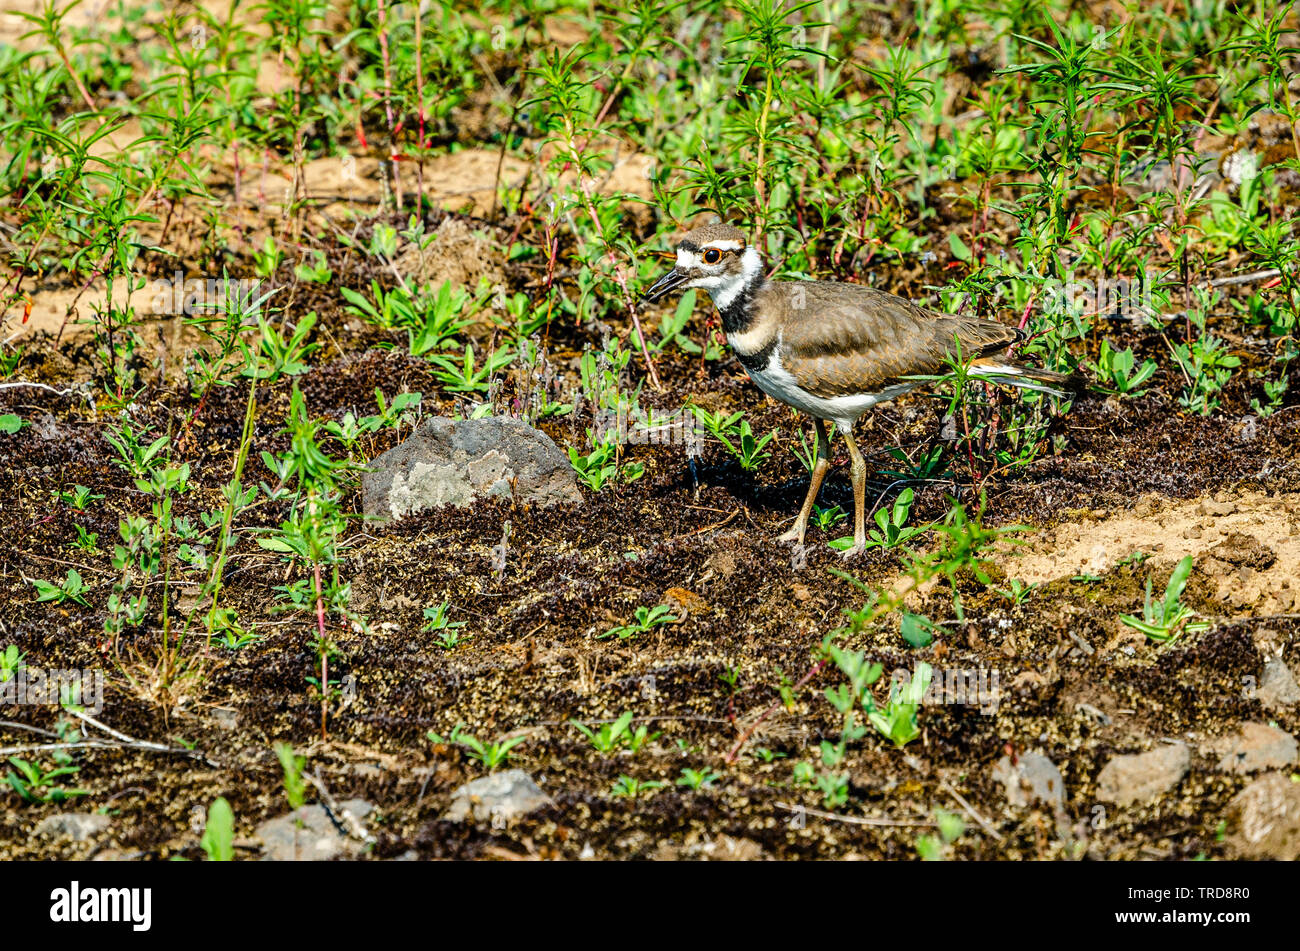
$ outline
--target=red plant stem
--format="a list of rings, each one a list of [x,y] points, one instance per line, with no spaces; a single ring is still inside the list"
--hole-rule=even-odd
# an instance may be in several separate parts
[[[1017,328],[1023,330],[1027,324],[1031,311],[1036,299],[1036,294],[1030,296],[1031,297],[1018,323]]]
[[[426,121],[423,94],[422,50],[422,10],[417,2],[415,21],[415,53],[416,89],[418,106],[417,173],[417,212],[420,216],[420,220],[424,221],[424,184],[423,179],[424,151],[427,146],[425,128]]]
[[[391,65],[386,26],[386,13],[385,0],[377,0],[379,35],[383,63],[384,85],[384,104],[389,136],[389,160],[392,171],[395,204],[400,211],[402,204],[399,165],[397,161],[397,145],[395,139],[396,121],[393,113],[391,97]]]

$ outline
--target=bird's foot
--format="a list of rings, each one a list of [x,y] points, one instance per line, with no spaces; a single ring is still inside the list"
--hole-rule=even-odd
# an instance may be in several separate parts
[[[846,561],[851,560],[857,556],[862,554],[866,551],[865,539],[855,539],[854,545],[840,552],[840,557]]]
[[[803,546],[806,529],[806,524],[802,525],[796,523],[791,529],[779,536],[778,542],[794,542],[799,546]]]

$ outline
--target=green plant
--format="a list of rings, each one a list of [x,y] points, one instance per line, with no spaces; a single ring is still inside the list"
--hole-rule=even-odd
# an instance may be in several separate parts
[[[295,275],[299,280],[309,282],[327,284],[331,281],[333,274],[332,270],[329,266],[324,252],[316,250],[310,263],[304,260],[295,265],[294,271]]]
[[[169,443],[169,436],[163,435],[146,444],[144,440],[148,439],[147,432],[137,434],[129,423],[123,422],[120,426],[107,428],[104,432],[104,437],[114,449],[117,455],[116,463],[129,474],[137,478],[145,477],[152,470],[154,461]]]
[[[708,432],[720,441],[739,462],[745,471],[756,471],[772,454],[764,449],[776,435],[775,429],[757,439],[742,411],[726,416],[719,412],[715,414],[696,406],[690,406],[691,411]]]
[[[710,788],[721,776],[710,768],[698,769],[685,767],[681,770],[680,775],[674,784],[696,791],[706,788]]]
[[[605,485],[610,484],[620,477],[626,483],[632,482],[644,475],[644,464],[639,462],[624,463],[620,468],[618,444],[611,442],[601,442],[593,447],[589,453],[583,454],[573,447],[568,447],[567,451],[571,465],[581,482],[594,491],[600,491]]]
[[[611,789],[610,795],[615,798],[623,798],[636,799],[646,794],[651,793],[667,786],[666,782],[656,780],[648,781],[639,780],[626,775],[620,775]]]
[[[674,311],[664,317],[658,328],[659,338],[653,345],[652,349],[657,353],[671,346],[675,346],[683,352],[689,354],[698,354],[702,352],[700,346],[684,336],[685,330],[696,305],[696,291],[690,288],[680,298]]]
[[[1181,342],[1175,346],[1173,351],[1188,384],[1179,399],[1180,405],[1201,415],[1208,415],[1219,406],[1218,394],[1231,377],[1233,370],[1240,365],[1240,358],[1227,352],[1225,343],[1220,339],[1207,334],[1197,338],[1189,345]]]
[[[1289,387],[1289,373],[1284,373],[1274,379],[1264,379],[1262,385],[1264,400],[1256,396],[1251,399],[1250,405],[1257,415],[1264,417],[1270,416],[1281,407],[1283,399]]]
[[[448,737],[444,738],[432,731],[428,731],[427,736],[431,742],[441,745],[452,745],[461,747],[469,757],[476,760],[488,770],[493,771],[508,761],[514,748],[527,740],[527,735],[515,736],[496,741],[485,742],[462,731],[463,723],[458,723],[453,729]]]
[[[635,610],[633,623],[615,627],[598,636],[598,640],[616,637],[620,640],[627,640],[638,634],[647,632],[658,626],[675,622],[679,619],[672,614],[669,608],[664,605],[659,605],[652,608],[646,607],[639,607]]]
[[[77,533],[77,539],[70,547],[92,555],[99,554],[98,541],[99,533],[90,532],[78,523],[74,523],[74,528]]]
[[[467,622],[459,621],[451,621],[447,619],[448,602],[445,601],[438,605],[424,608],[422,613],[426,620],[421,626],[421,630],[425,632],[437,633],[441,636],[434,642],[446,650],[451,650],[468,640],[470,636],[462,633],[462,629],[467,626]]]
[[[915,648],[921,648],[929,645],[936,634],[941,633],[941,628],[924,616],[906,611],[902,611],[900,622],[900,635],[909,646]]]
[[[6,779],[11,787],[25,802],[46,804],[65,801],[74,797],[89,795],[89,790],[77,788],[68,789],[55,783],[63,777],[76,775],[81,767],[64,762],[47,771],[37,764],[18,757],[11,757],[7,760],[12,768],[7,772]]]
[[[4,683],[13,678],[17,671],[25,666],[24,659],[26,655],[20,652],[16,644],[8,644],[0,654],[0,683]]]
[[[812,524],[823,531],[829,530],[847,517],[847,513],[843,511],[839,505],[834,505],[827,508],[814,504],[811,519]]]
[[[1154,360],[1146,359],[1134,373],[1135,359],[1132,349],[1113,350],[1108,339],[1102,339],[1098,360],[1090,367],[1098,377],[1102,391],[1130,398],[1143,395],[1146,391],[1140,387],[1156,373],[1157,365]]]
[[[291,744],[277,741],[272,747],[282,768],[282,782],[285,795],[291,810],[297,810],[305,803],[305,786],[303,775],[306,761],[305,757],[297,754]]]
[[[466,344],[463,355],[463,360],[459,363],[447,356],[439,354],[431,354],[428,358],[438,369],[434,371],[435,377],[442,381],[450,392],[483,394],[487,391],[491,377],[510,363],[515,355],[508,349],[493,350],[481,367],[475,368],[474,347],[470,344]]]
[[[376,387],[375,396],[379,412],[359,419],[350,411],[345,412],[341,420],[325,421],[324,430],[338,439],[346,449],[350,458],[357,458],[361,440],[385,428],[398,429],[405,420],[414,415],[423,398],[420,392],[403,392],[396,394],[390,406],[380,390]]]
[[[1035,590],[1040,587],[1042,583],[1026,584],[1018,579],[1009,579],[1008,589],[995,588],[996,593],[1010,601],[1015,605],[1023,604]]]
[[[233,844],[234,822],[233,813],[226,799],[218,796],[210,805],[200,844],[210,861],[232,861],[234,852]]]
[[[942,860],[952,844],[957,841],[966,830],[965,820],[959,815],[937,808],[934,814],[938,832],[938,836],[926,835],[919,836],[916,842],[916,849],[923,861]]]
[[[75,569],[68,569],[64,582],[60,584],[53,583],[38,579],[27,579],[36,589],[38,594],[37,601],[60,604],[68,600],[89,608],[89,604],[83,596],[84,587],[80,573]]]
[[[648,728],[643,725],[632,731],[631,726],[634,716],[631,711],[627,711],[613,722],[601,724],[598,728],[592,728],[575,719],[570,719],[569,723],[581,732],[598,752],[607,755],[624,749],[632,753],[638,752],[646,742],[651,742],[658,737],[659,733],[649,733]]]
[[[932,677],[932,668],[926,662],[919,662],[907,682],[893,682],[887,703],[882,707],[875,709],[866,709],[868,720],[880,734],[900,748],[919,736],[918,712]]]
[[[870,550],[877,547],[891,549],[901,546],[932,528],[931,524],[907,527],[906,523],[914,500],[913,490],[909,487],[902,490],[889,510],[882,508],[877,510],[873,516],[878,528],[869,532],[865,549]],[[845,551],[853,545],[852,535],[830,541],[832,547]]]
[[[102,500],[105,496],[101,493],[95,493],[87,487],[77,484],[70,490],[62,490],[55,492],[56,499],[69,505],[79,511],[84,511],[88,505],[94,501]]]
[[[268,234],[264,240],[262,249],[254,253],[254,270],[261,278],[273,278],[284,259],[284,254],[279,248],[273,236]]]
[[[1209,626],[1208,622],[1194,622],[1195,613],[1180,600],[1193,567],[1194,559],[1189,555],[1181,559],[1172,572],[1162,599],[1157,601],[1152,598],[1152,580],[1147,578],[1142,618],[1123,614],[1120,619],[1124,624],[1141,632],[1153,640],[1162,643],[1177,639],[1183,631],[1206,630]]]

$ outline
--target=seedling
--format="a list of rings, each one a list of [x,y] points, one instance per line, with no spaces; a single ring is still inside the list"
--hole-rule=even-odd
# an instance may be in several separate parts
[[[618,448],[612,441],[598,444],[587,454],[580,453],[576,448],[569,447],[567,451],[572,466],[579,479],[590,489],[598,492],[606,485],[621,477],[622,481],[629,483],[638,480],[644,473],[644,464],[639,462],[630,462],[623,465],[621,472],[618,460]]]
[[[838,504],[826,508],[815,504],[813,507],[811,521],[819,529],[826,531],[845,519],[847,515]]]
[[[79,511],[83,511],[91,502],[104,499],[104,495],[93,491],[85,486],[77,484],[70,490],[60,490],[55,493],[56,499],[69,505]]]
[[[325,284],[329,283],[333,275],[324,252],[317,250],[314,254],[311,262],[303,261],[296,265],[294,271],[297,278],[302,281]]]
[[[282,784],[290,809],[295,810],[301,807],[305,800],[305,784],[303,778],[303,772],[306,760],[304,756],[296,754],[291,744],[282,742],[273,743],[273,748],[282,768]]]
[[[742,411],[725,416],[720,412],[715,414],[696,406],[690,406],[691,411],[708,432],[720,441],[739,462],[745,471],[756,471],[771,455],[765,448],[776,435],[775,429],[761,437],[756,437]]]
[[[513,352],[508,349],[493,350],[482,365],[476,368],[474,346],[466,343],[460,363],[444,354],[430,354],[428,358],[435,367],[434,376],[443,382],[448,392],[486,394],[492,376],[508,366],[514,358]]]
[[[93,555],[101,553],[98,547],[98,533],[90,532],[78,523],[73,523],[78,537],[69,547]]]
[[[64,582],[60,584],[53,583],[38,579],[26,579],[36,588],[38,595],[37,602],[50,602],[59,604],[70,601],[89,607],[89,603],[85,599],[82,593],[85,589],[79,572],[74,569],[68,569]]]
[[[674,784],[697,791],[705,788],[709,788],[722,776],[711,769],[707,768],[698,770],[693,768],[686,767],[681,770],[680,776]]]
[[[641,633],[647,632],[658,626],[675,622],[679,619],[670,613],[670,609],[664,605],[659,605],[652,608],[646,607],[638,607],[635,612],[635,621],[630,624],[612,628],[603,634],[599,635],[597,639],[605,639],[616,636],[619,640],[627,640]]]
[[[623,798],[636,799],[644,795],[658,790],[667,786],[666,782],[656,780],[644,781],[625,775],[621,775],[611,789],[610,795],[615,798]]]
[[[445,601],[438,605],[424,608],[422,613],[426,620],[421,627],[421,631],[439,634],[436,644],[446,650],[451,650],[468,640],[472,636],[461,633],[467,622],[459,621],[451,621],[447,619],[448,602]]]
[[[965,822],[961,816],[941,809],[935,809],[935,820],[938,827],[938,835],[923,835],[917,838],[916,848],[923,861],[935,861],[943,859],[951,846],[965,831]]]
[[[57,785],[56,781],[62,777],[76,775],[80,767],[65,763],[47,771],[27,760],[11,756],[8,761],[12,768],[7,774],[6,780],[24,802],[46,804],[63,801],[79,796],[90,795],[90,790],[76,788],[70,789]]]
[[[999,588],[995,589],[996,593],[1010,601],[1015,605],[1022,605],[1035,590],[1041,587],[1041,583],[1026,584],[1020,580],[1012,578],[1008,582],[1008,588],[1004,589]]]
[[[644,724],[633,731],[630,727],[634,717],[632,711],[624,712],[615,722],[602,724],[594,729],[573,718],[569,722],[585,736],[596,750],[606,755],[625,749],[632,753],[638,752],[646,742],[652,741],[658,737],[659,733],[650,734]]]
[[[1209,628],[1209,622],[1194,622],[1195,613],[1179,600],[1192,570],[1194,561],[1193,556],[1187,555],[1177,564],[1170,578],[1163,598],[1157,602],[1152,596],[1152,580],[1148,577],[1145,587],[1145,595],[1142,619],[1131,615],[1122,615],[1120,619],[1123,623],[1145,634],[1154,641],[1165,643],[1177,639],[1183,631],[1202,631]]]
[[[932,677],[932,669],[928,663],[920,662],[908,681],[892,683],[888,703],[882,708],[867,711],[867,718],[880,734],[900,748],[919,736],[918,713],[921,703]]]
[[[462,731],[463,723],[458,723],[446,739],[432,731],[428,731],[427,738],[435,744],[444,745],[448,744],[461,747],[468,757],[476,760],[491,772],[507,762],[511,758],[513,748],[528,740],[526,735],[520,735],[493,742],[485,742]]]
[[[1145,391],[1142,387],[1155,373],[1158,367],[1154,360],[1146,359],[1138,369],[1134,372],[1135,358],[1132,348],[1119,351],[1112,349],[1109,341],[1104,339],[1100,346],[1099,358],[1091,367],[1100,380],[1099,390],[1123,397],[1133,398],[1143,395]]]
[[[909,612],[901,611],[900,634],[909,647],[918,648],[926,647],[932,642],[935,635],[942,632],[941,627],[923,616]]]
[[[218,796],[209,807],[206,823],[200,844],[210,861],[231,861],[233,857],[233,813],[226,799]]]
[[[917,526],[905,526],[915,497],[911,487],[902,490],[890,509],[880,508],[874,513],[874,519],[878,528],[870,531],[866,543],[866,550],[877,548],[893,549],[905,544],[933,527],[930,523]],[[853,543],[852,535],[830,541],[832,548],[847,550]]]
[[[24,659],[26,655],[20,652],[16,644],[8,644],[0,654],[0,683],[6,682],[12,678],[21,668],[25,666]]]

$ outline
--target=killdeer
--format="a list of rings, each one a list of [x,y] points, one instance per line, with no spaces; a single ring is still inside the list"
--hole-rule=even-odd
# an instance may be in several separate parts
[[[1016,377],[1058,385],[1067,379],[1066,375],[1013,363],[1007,349],[1024,337],[1021,331],[988,320],[937,313],[892,294],[861,285],[822,281],[767,281],[762,255],[737,227],[718,222],[689,232],[676,245],[676,266],[649,288],[643,298],[652,302],[681,287],[706,289],[720,314],[725,335],[753,381],[767,394],[813,417],[817,435],[817,456],[806,497],[793,527],[781,539],[802,545],[812,507],[830,465],[827,421],[842,433],[849,452],[855,504],[854,543],[845,556],[864,551],[866,462],[851,433],[854,422],[870,408],[912,390],[922,382],[908,377],[938,373],[958,341],[962,355],[971,357],[971,374],[1018,386]]]

